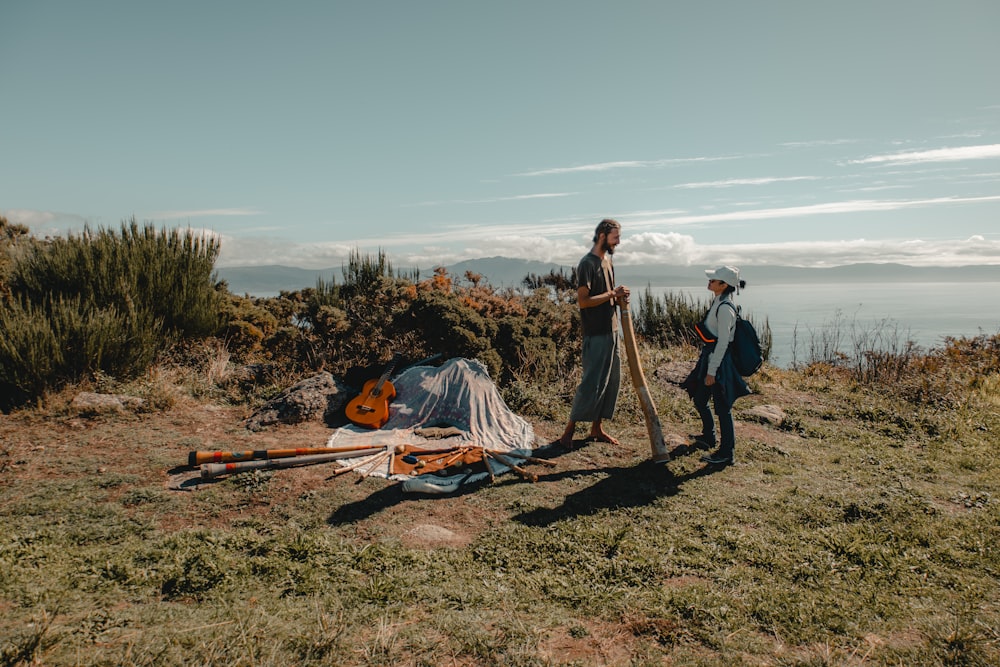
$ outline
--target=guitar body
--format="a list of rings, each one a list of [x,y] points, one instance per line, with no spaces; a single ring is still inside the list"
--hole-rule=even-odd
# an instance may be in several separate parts
[[[389,405],[396,395],[396,390],[388,378],[399,359],[401,355],[397,354],[389,364],[380,378],[366,381],[359,395],[349,401],[345,408],[345,412],[348,419],[355,424],[364,428],[379,429],[388,421],[389,413]]]
[[[395,388],[390,381],[381,382],[381,391],[375,391],[380,382],[377,378],[366,382],[360,394],[349,402],[346,407],[346,416],[355,424],[362,427],[374,429],[380,429],[388,420],[390,403],[396,396]]]

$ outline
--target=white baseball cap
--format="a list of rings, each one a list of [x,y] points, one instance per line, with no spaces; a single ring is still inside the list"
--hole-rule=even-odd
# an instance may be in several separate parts
[[[740,287],[740,282],[739,269],[731,266],[721,266],[714,269],[705,271],[707,278],[715,280],[720,280],[733,287],[738,291]]]

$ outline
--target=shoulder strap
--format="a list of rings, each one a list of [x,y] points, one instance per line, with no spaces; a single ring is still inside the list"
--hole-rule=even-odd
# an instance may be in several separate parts
[[[604,276],[607,289],[614,291],[615,287],[614,282],[612,278],[611,273],[608,269],[608,267],[602,259],[601,264],[601,269]],[[617,306],[616,299],[612,298],[611,303],[613,307]]]
[[[728,305],[733,309],[736,316],[740,320],[741,316],[740,308],[734,304],[730,301],[720,301],[717,307],[717,317],[718,315],[718,309],[723,305]]]
[[[719,308],[723,305],[729,305],[733,309],[736,318],[733,325],[732,331],[735,332],[739,327],[737,326],[740,319],[742,319],[739,307],[738,307],[730,301],[720,301],[716,309],[716,316],[718,319],[718,312]]]

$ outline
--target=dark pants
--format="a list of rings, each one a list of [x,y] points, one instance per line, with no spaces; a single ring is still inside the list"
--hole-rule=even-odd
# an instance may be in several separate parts
[[[719,453],[724,456],[732,456],[734,452],[735,438],[734,424],[731,412],[731,407],[726,399],[722,385],[717,382],[710,387],[704,385],[702,380],[702,384],[694,393],[692,398],[697,411],[702,421],[702,436],[708,441],[716,441],[713,414],[709,407],[709,400],[713,399],[715,410],[719,423]]]

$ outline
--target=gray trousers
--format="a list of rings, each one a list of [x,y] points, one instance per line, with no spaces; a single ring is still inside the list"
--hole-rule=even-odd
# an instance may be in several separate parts
[[[616,333],[582,337],[582,377],[575,394],[569,420],[589,422],[613,418],[620,387],[621,371],[621,364],[618,346],[618,337]]]

